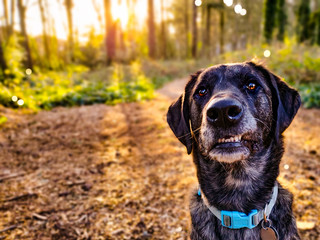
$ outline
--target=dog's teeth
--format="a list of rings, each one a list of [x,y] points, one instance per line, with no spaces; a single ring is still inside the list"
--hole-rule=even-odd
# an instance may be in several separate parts
[[[241,135],[236,135],[238,136],[231,137],[227,139],[224,138],[218,139],[218,143],[222,143],[233,142],[240,142],[241,140]]]

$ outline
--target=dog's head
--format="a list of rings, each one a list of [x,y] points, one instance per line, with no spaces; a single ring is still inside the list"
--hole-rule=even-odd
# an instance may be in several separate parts
[[[238,64],[216,65],[192,75],[185,88],[185,92],[169,108],[167,119],[170,126],[177,138],[186,146],[189,155],[193,147],[197,147],[202,155],[212,160],[230,163],[247,159],[269,144],[273,141],[279,141],[283,132],[290,124],[296,114],[301,102],[298,92],[288,86],[285,82],[262,66],[251,62]]]

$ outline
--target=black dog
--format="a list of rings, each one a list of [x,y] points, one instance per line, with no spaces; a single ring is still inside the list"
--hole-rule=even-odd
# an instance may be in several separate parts
[[[282,133],[290,124],[300,106],[300,97],[297,91],[291,88],[277,76],[273,74],[261,65],[249,62],[238,64],[217,65],[194,74],[186,85],[184,94],[170,106],[167,116],[168,123],[176,136],[186,147],[188,154],[192,153],[194,162],[196,166],[199,185],[199,191],[193,194],[190,207],[192,223],[191,239],[255,240],[262,239],[278,239],[283,240],[300,239],[292,211],[292,194],[282,188],[276,180],[279,174],[279,164],[284,151]]]

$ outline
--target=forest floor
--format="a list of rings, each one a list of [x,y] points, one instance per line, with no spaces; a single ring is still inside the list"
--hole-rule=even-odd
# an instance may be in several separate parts
[[[191,158],[186,153],[184,146],[178,142],[167,125],[165,116],[168,106],[175,97],[182,91],[185,80],[178,80],[166,85],[152,101],[120,104],[115,106],[97,105],[68,108],[56,108],[50,111],[41,111],[36,114],[27,114],[0,107],[0,113],[8,118],[8,122],[0,128],[0,239],[188,239],[189,217],[188,202],[191,189],[197,186],[195,171]],[[297,219],[302,239],[320,240],[320,109],[301,109],[293,123],[286,132],[286,152],[281,164],[281,173],[279,179],[283,185],[294,193],[294,212]]]

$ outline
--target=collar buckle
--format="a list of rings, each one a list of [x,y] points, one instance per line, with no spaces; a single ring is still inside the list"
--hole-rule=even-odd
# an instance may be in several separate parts
[[[231,229],[234,229],[247,228],[251,229],[257,226],[258,225],[254,223],[256,222],[254,218],[258,213],[258,210],[257,209],[251,210],[247,216],[245,213],[244,213],[236,211],[226,211],[222,210],[221,213],[221,219],[222,225]]]

